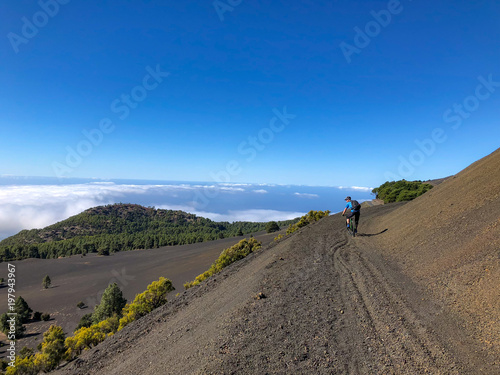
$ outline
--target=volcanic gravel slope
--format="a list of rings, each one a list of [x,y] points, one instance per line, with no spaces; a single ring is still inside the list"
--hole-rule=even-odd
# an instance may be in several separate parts
[[[276,244],[272,244],[225,269],[222,273],[185,292],[146,317],[139,320],[59,370],[60,374],[424,374],[500,374],[496,336],[498,329],[498,233],[499,155],[498,151],[408,204],[392,204],[363,209],[359,236],[351,239],[344,227],[344,219],[337,214],[305,227]],[[481,178],[485,172],[490,178]]]
[[[388,229],[386,235],[376,237],[375,241],[384,256],[392,258],[400,267],[402,272],[424,288],[463,320],[461,329],[465,329],[475,338],[482,343],[482,350],[491,354],[493,362],[500,366],[500,148],[400,209],[369,222],[367,228],[374,231]]]

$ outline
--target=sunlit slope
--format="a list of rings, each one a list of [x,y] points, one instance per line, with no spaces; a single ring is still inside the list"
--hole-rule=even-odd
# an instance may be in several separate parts
[[[420,283],[425,285],[437,296],[443,300],[464,318],[467,326],[475,331],[481,341],[488,345],[500,348],[500,176],[500,149],[473,164],[420,197],[398,209],[369,222],[367,229],[374,230],[389,229],[381,236],[377,236],[376,240],[383,249],[386,255],[397,260],[404,272]]]

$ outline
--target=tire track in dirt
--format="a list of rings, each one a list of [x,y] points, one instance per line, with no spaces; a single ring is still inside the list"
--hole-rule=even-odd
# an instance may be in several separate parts
[[[364,328],[367,336],[365,341],[360,343],[368,346],[369,351],[377,351],[379,355],[377,362],[377,372],[388,374],[418,374],[422,373],[445,374],[459,374],[458,366],[449,356],[446,351],[407,305],[403,297],[396,292],[397,288],[389,284],[382,270],[369,261],[364,255],[369,249],[358,250],[358,245],[367,246],[366,242],[359,241],[359,237],[349,241],[349,245],[338,250],[335,254],[335,266],[338,271],[344,303],[352,309],[355,317]]]

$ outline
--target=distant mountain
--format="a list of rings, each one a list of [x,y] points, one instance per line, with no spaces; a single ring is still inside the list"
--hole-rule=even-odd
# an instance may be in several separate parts
[[[200,242],[235,236],[264,230],[266,223],[241,222],[230,223],[226,222],[217,222],[181,211],[158,209],[132,204],[114,204],[90,208],[79,214],[57,223],[41,229],[24,230],[0,242],[0,260],[8,260],[30,258],[51,258],[76,254],[84,254],[92,252],[98,252],[104,255],[114,252],[136,249],[156,248],[161,246],[185,244]],[[290,220],[283,222],[279,222],[280,227],[296,221]]]

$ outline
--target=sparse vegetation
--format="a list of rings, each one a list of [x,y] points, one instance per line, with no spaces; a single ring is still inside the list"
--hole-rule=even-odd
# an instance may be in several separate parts
[[[42,283],[42,285],[44,289],[48,289],[51,285],[51,280],[49,276],[47,275],[43,278]]]
[[[50,319],[50,314],[46,313],[43,313],[41,316],[41,320],[44,321],[49,321]]]
[[[266,232],[268,233],[272,233],[280,230],[279,224],[274,221],[271,221],[266,224]]]
[[[77,307],[80,309],[84,309],[82,308],[86,307],[85,303],[82,301],[81,301],[77,303]]]
[[[329,210],[325,211],[316,211],[310,210],[307,215],[302,216],[296,224],[290,224],[286,232],[287,235],[292,233],[301,228],[321,219],[322,218],[329,215],[330,211]]]
[[[145,315],[164,304],[167,302],[166,295],[175,289],[171,281],[167,278],[161,277],[159,280],[152,283],[148,286],[146,291],[137,295],[132,303],[125,306],[123,310],[123,317],[119,322],[119,331],[121,329],[131,322]]]
[[[64,344],[65,340],[65,336],[64,332],[62,328],[58,326],[52,325],[43,335],[44,339],[42,343],[41,352],[35,356],[40,355],[41,370],[45,372],[51,371],[57,366],[62,359],[65,352],[65,348]]]
[[[216,261],[212,265],[209,270],[200,275],[196,277],[194,281],[188,282],[183,285],[187,289],[194,286],[198,284],[209,277],[221,271],[225,267],[234,262],[245,257],[252,252],[255,251],[261,247],[261,243],[254,238],[244,239],[239,242],[231,247],[224,250]]]
[[[384,203],[388,203],[412,200],[428,191],[434,187],[430,184],[419,181],[411,181],[401,180],[399,181],[386,182],[380,186],[372,190],[372,193],[376,194],[376,197],[384,201]]]
[[[264,230],[267,223],[241,222],[216,222],[191,214],[180,211],[157,209],[131,204],[115,204],[92,208],[68,219],[42,229],[25,230],[0,242],[0,260],[4,261],[31,258],[55,258],[77,254],[97,253],[105,255],[120,251],[155,248],[163,246],[189,244],[231,237]],[[281,226],[286,226],[296,221],[291,220],[277,223]]]
[[[65,340],[65,335],[61,327],[52,325],[43,335],[44,339],[40,346],[40,352],[33,354],[32,350],[27,348],[23,350],[23,355],[16,356],[15,367],[8,367],[6,374],[11,375],[37,374],[41,372],[48,372],[56,368],[57,366],[63,358],[65,352],[65,348],[64,344]]]
[[[66,352],[65,353],[67,359],[71,359],[80,354],[84,350],[89,349],[105,340],[105,338],[114,334],[118,329],[118,318],[114,316],[88,327],[83,327],[75,331],[74,335],[66,338],[65,343]]]
[[[38,311],[35,311],[33,314],[33,321],[40,321],[41,319],[42,313]]]
[[[88,313],[88,314],[83,315],[76,329],[77,330],[83,327],[89,327],[93,324],[92,313]]]
[[[18,355],[23,358],[26,357],[30,357],[28,356],[34,355],[34,351],[33,349],[26,346],[25,346],[19,351]]]
[[[87,314],[82,317],[80,323],[73,336],[65,338],[62,328],[52,325],[44,334],[44,341],[38,346],[39,352],[34,354],[32,349],[24,348],[16,358],[15,367],[9,367],[6,373],[12,375],[37,374],[41,372],[48,372],[56,368],[63,359],[71,360],[77,356],[84,350],[91,348],[115,333],[131,322],[147,314],[167,302],[166,295],[175,289],[169,279],[162,277],[157,281],[151,283],[145,292],[137,295],[132,303],[128,304],[117,313],[118,306],[123,306],[124,299],[115,283],[110,285],[105,291],[101,300],[101,304],[96,307],[99,316],[103,317],[112,313],[112,315],[97,323],[93,324],[93,314]],[[0,324],[8,326],[7,315],[3,314],[0,318]],[[42,320],[50,320],[50,314],[42,314]],[[118,317],[123,315],[122,320]]]

